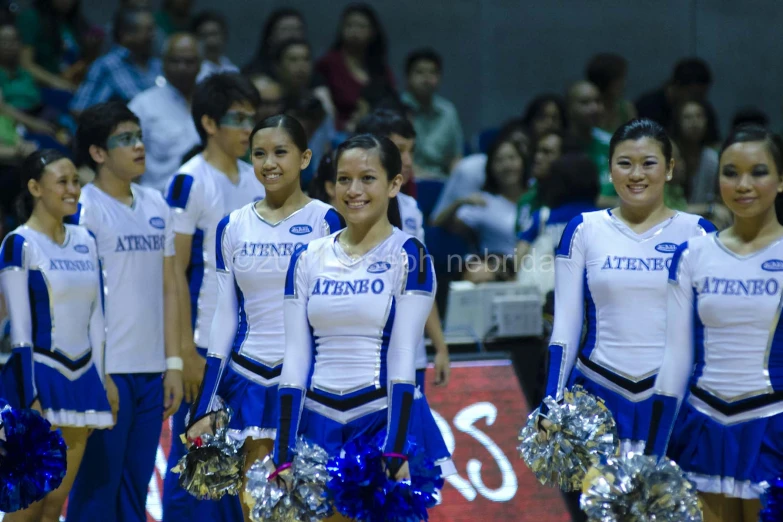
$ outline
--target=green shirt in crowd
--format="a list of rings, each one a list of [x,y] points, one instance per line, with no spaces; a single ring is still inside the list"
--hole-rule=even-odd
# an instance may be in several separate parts
[[[80,49],[73,28],[61,23],[56,24],[62,44],[59,50],[55,43],[55,39],[49,37],[47,30],[43,25],[39,13],[34,9],[29,9],[21,12],[17,18],[17,25],[23,45],[33,47],[35,52],[35,62],[48,71],[54,74],[59,74],[66,66],[74,63],[79,59]]]
[[[41,93],[35,81],[30,73],[21,67],[12,72],[0,67],[0,90],[4,102],[17,109],[26,112],[38,108],[41,104]]]
[[[541,203],[538,196],[537,186],[533,185],[520,197],[517,203],[517,212],[515,224],[515,233],[518,234],[528,227],[528,223],[531,218],[533,213],[541,207]]]
[[[614,197],[617,196],[616,192],[610,178],[609,147],[611,138],[610,134],[598,128],[594,128],[592,132],[592,138],[590,143],[586,152],[598,169],[600,189],[600,196]]]

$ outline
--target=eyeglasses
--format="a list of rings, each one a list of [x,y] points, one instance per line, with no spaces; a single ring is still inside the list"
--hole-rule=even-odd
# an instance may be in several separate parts
[[[246,129],[252,129],[255,124],[255,114],[249,114],[244,112],[234,111],[228,111],[220,120],[220,125],[230,127]]]
[[[107,150],[118,148],[130,147],[134,147],[138,144],[143,144],[142,131],[136,131],[134,132],[125,132],[112,136],[107,139]]]

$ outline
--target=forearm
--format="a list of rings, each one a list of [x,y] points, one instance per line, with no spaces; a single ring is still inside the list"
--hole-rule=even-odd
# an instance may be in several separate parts
[[[182,317],[180,311],[181,306],[178,287],[183,286],[177,284],[177,277],[175,276],[173,281],[168,277],[164,284],[164,291],[165,351],[167,358],[181,356],[182,335],[183,331],[182,326]]]
[[[437,303],[433,303],[432,308],[425,324],[425,333],[430,339],[436,353],[444,353],[448,354],[448,345],[446,344],[438,309]]]
[[[444,210],[434,217],[432,219],[432,225],[438,227],[449,227],[454,221],[456,214],[460,207],[462,207],[464,203],[460,198],[448,205]]]

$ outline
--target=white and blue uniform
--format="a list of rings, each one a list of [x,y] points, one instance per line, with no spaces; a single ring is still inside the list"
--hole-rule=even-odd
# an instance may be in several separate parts
[[[174,234],[192,235],[192,250],[187,275],[191,301],[191,318],[196,346],[202,357],[206,355],[217,299],[216,261],[214,248],[217,225],[230,212],[264,197],[264,188],[256,178],[252,166],[241,161],[236,162],[240,178],[236,184],[232,183],[228,176],[214,168],[199,154],[184,164],[169,182],[166,199],[173,212]],[[226,521],[241,520],[241,507],[236,497],[226,496],[218,502],[222,517],[213,512],[214,502],[199,501],[178,486],[178,476],[170,471],[187,451],[179,439],[179,434],[184,433],[188,406],[184,403],[172,420],[172,431],[174,435],[168,461],[168,471],[165,478],[163,500],[164,522],[176,522],[183,520],[221,520]]]
[[[218,226],[216,237],[216,255],[218,287],[217,307],[211,332],[205,377],[191,422],[216,409],[216,397],[220,397],[234,412],[230,427],[235,438],[274,439],[277,423],[277,389],[285,348],[285,331],[283,321],[283,289],[290,259],[294,252],[311,241],[342,229],[341,218],[333,208],[320,201],[314,200],[278,223],[270,223],[257,213],[254,202],[234,211],[223,219]]]
[[[711,224],[698,216],[679,212],[643,233],[634,232],[608,210],[580,214],[566,226],[556,251],[555,270],[555,304],[554,325],[549,347],[550,357],[546,395],[562,400],[564,388],[579,384],[603,399],[616,420],[624,451],[641,451],[648,436],[650,417],[650,401],[656,376],[663,360],[666,322],[666,277],[676,247],[687,239],[715,230]],[[586,337],[581,342],[586,315]]]
[[[387,429],[385,449],[387,453],[402,454],[408,434],[413,436],[431,459],[440,464],[445,476],[454,471],[449,454],[425,398],[415,386],[415,367],[416,347],[433,304],[436,287],[435,273],[425,247],[415,238],[395,228],[390,236],[364,256],[353,258],[347,255],[337,241],[339,233],[312,242],[292,256],[285,284],[284,316],[286,335],[285,359],[279,387],[280,420],[275,447],[275,458],[278,463],[291,462],[297,435],[303,436],[333,455],[338,454],[346,443],[362,435],[373,435]]]
[[[680,465],[700,491],[747,499],[758,498],[762,490],[760,483],[783,475],[783,329],[780,322],[783,282],[783,239],[752,254],[740,256],[725,247],[716,233],[693,239],[678,248],[670,270],[665,358],[655,385],[653,400],[653,419],[649,443],[653,454],[662,455],[672,429],[667,454]]]
[[[103,381],[104,371],[103,364],[105,333],[101,294],[101,274],[95,241],[85,229],[65,224],[65,241],[59,245],[42,233],[23,225],[8,234],[0,248],[0,282],[6,301],[10,320],[13,355],[4,368],[2,380],[4,398],[15,408],[27,408],[38,398],[46,419],[56,426],[106,428],[114,424]]]
[[[425,235],[423,226],[424,218],[416,200],[412,197],[402,193],[398,193],[397,197],[402,224],[402,230],[419,240],[423,244],[425,244]],[[416,349],[416,385],[423,393],[425,389],[425,378],[428,361],[424,336],[423,335]]]
[[[69,220],[84,227],[96,238],[103,273],[106,332],[105,370],[112,378],[119,392],[120,407],[115,428],[93,434],[88,441],[83,461],[70,495],[67,519],[81,522],[117,520],[143,522],[147,519],[145,506],[149,481],[154,469],[163,416],[163,393],[162,374],[166,370],[164,338],[164,257],[174,257],[174,241],[170,209],[158,190],[131,184],[133,200],[129,207],[90,183],[82,189],[78,213]]]

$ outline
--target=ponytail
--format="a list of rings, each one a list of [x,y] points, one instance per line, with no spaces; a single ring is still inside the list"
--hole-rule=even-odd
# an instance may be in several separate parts
[[[390,198],[388,207],[387,212],[387,216],[390,223],[395,227],[401,230],[403,228],[401,215],[399,205],[398,198],[396,197]]]

